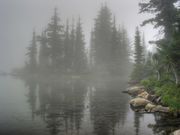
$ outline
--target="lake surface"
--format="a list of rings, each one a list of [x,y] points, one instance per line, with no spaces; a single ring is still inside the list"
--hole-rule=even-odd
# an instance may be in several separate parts
[[[0,77],[0,135],[165,135],[169,133],[164,130],[163,126],[157,122],[163,123],[164,122],[159,116],[155,116],[152,114],[141,114],[133,112],[130,108],[128,103],[131,98],[127,95],[122,93],[123,90],[127,88],[127,84],[119,79],[107,80],[87,81],[79,79],[71,79],[60,81],[38,81],[31,79],[22,80],[9,77]]]

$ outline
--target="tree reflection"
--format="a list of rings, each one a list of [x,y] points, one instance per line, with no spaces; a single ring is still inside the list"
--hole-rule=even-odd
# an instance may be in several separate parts
[[[179,123],[180,119],[179,118],[170,116],[167,116],[167,114],[163,114],[155,113],[154,116],[155,118],[155,122],[157,123],[153,124],[149,124],[148,127],[152,128],[152,129],[154,133],[154,134],[167,135],[171,134],[174,131],[180,128],[180,121]]]
[[[95,90],[91,97],[91,118],[93,122],[94,126],[94,130],[95,134],[100,135],[106,135],[115,134],[115,127],[116,127],[118,123],[121,123],[123,125],[124,122],[126,117],[126,112],[127,108],[126,107],[127,100],[124,96],[120,95],[122,94],[119,89],[120,83],[117,81],[112,81],[114,82],[109,81],[108,82],[102,83],[94,88]],[[123,85],[121,85],[121,88],[123,88]]]
[[[36,110],[37,96],[36,94],[37,90],[37,82],[35,80],[31,79],[27,79],[25,82],[25,86],[28,88],[28,92],[27,97],[28,98],[27,101],[28,102],[30,106],[30,110],[32,111],[32,120],[34,120],[35,115],[34,114]]]
[[[39,86],[39,88],[38,92],[36,92],[37,82],[35,86],[35,81],[29,80],[30,81],[26,81],[26,83],[28,87],[29,92],[28,97],[28,101],[30,105],[30,109],[32,110],[32,115],[36,114],[36,115],[41,117],[42,119],[46,124],[46,128],[49,130],[50,134],[55,135],[60,134],[58,133],[69,135],[71,134],[76,135],[80,134],[82,120],[84,107],[84,98],[87,91],[87,87],[85,83],[83,81],[79,80],[69,80],[58,82],[50,82],[44,81],[38,82]],[[36,96],[38,96],[39,105],[36,109]]]

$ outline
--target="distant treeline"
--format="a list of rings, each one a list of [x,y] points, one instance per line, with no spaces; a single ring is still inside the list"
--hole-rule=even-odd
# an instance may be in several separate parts
[[[75,25],[73,20],[70,24],[68,20],[67,20],[65,25],[61,23],[56,7],[50,22],[48,24],[47,29],[44,30],[41,35],[36,35],[35,30],[33,33],[32,40],[27,50],[27,58],[24,69],[29,73],[69,73],[78,74],[90,72],[100,72],[116,74],[122,74],[125,70],[129,63],[129,41],[126,29],[122,26],[116,24],[116,18],[112,16],[110,9],[106,5],[102,5],[100,10],[95,20],[95,23],[91,33],[90,44],[90,48],[86,47],[83,34],[82,25],[80,17],[79,16],[78,20]]]

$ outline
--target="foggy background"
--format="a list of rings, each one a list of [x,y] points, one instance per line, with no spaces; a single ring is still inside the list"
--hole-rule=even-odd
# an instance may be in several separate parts
[[[83,29],[85,36],[86,45],[88,46],[90,37],[90,31],[93,26],[94,22],[94,18],[97,16],[97,12],[101,6],[101,4],[106,2],[108,6],[117,19],[117,24],[122,24],[126,27],[130,37],[131,44],[133,44],[133,39],[136,26],[140,25],[144,19],[149,17],[149,15],[142,15],[138,14],[139,9],[138,6],[138,2],[141,0],[80,0],[0,0],[0,61],[0,71],[4,71],[8,72],[10,70],[15,67],[20,67],[24,64],[25,58],[25,50],[30,43],[31,38],[33,29],[35,29],[37,34],[40,34],[41,31],[45,29],[54,11],[53,9],[57,6],[59,15],[62,20],[66,20],[68,18],[76,18],[79,16],[81,17],[83,25]],[[145,33],[146,43],[156,37],[155,36],[155,32],[151,26],[147,25],[146,27],[142,27],[141,31]],[[60,22],[65,23],[66,22]]]

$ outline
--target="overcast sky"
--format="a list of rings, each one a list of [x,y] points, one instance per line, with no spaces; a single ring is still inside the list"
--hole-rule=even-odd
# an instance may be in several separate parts
[[[89,43],[89,39],[90,31],[94,23],[94,18],[95,18],[100,7],[102,3],[106,2],[112,12],[117,18],[117,22],[122,24],[123,23],[127,29],[133,43],[134,30],[136,26],[140,25],[140,24],[144,19],[148,18],[148,15],[139,15],[138,12],[139,8],[138,5],[139,0],[0,0],[0,70],[7,71],[15,67],[21,67],[24,62],[25,58],[25,52],[30,40],[31,41],[32,31],[34,27],[38,33],[44,29],[49,21],[51,16],[52,16],[54,7],[58,7],[58,11],[60,16],[63,20],[74,17],[81,16],[83,25],[83,28],[87,44]],[[140,29],[145,33],[146,41],[151,40],[155,37],[156,32],[151,28],[153,27],[149,25]]]

